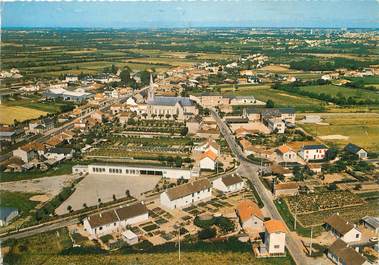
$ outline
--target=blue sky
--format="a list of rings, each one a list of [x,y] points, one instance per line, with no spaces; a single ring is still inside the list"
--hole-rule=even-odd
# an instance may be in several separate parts
[[[270,27],[379,27],[379,0],[249,0],[241,0],[237,1],[141,1],[117,2],[1,2],[1,9],[2,27],[113,27],[117,28],[136,27],[194,27],[227,26]]]

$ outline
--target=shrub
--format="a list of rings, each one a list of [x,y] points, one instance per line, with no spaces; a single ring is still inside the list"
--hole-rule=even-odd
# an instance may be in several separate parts
[[[213,228],[208,228],[201,230],[198,234],[198,238],[202,240],[212,238],[216,236],[216,230]]]

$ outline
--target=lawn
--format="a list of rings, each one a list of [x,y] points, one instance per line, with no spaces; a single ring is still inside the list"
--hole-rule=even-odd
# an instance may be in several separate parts
[[[15,192],[5,191],[1,191],[0,194],[0,201],[1,207],[8,207],[17,208],[20,214],[26,214],[35,207],[38,203],[39,202],[31,201],[30,198],[31,197],[37,194],[31,193]]]
[[[375,113],[331,113],[329,114],[320,114],[320,115],[328,125],[308,124],[298,124],[308,132],[314,136],[341,135],[349,137],[347,140],[331,140],[328,142],[336,144],[341,147],[350,142],[354,143],[371,151],[379,151],[379,114]]]
[[[265,102],[270,99],[274,101],[276,107],[292,107],[299,111],[317,112],[321,112],[325,110],[326,104],[319,100],[297,95],[294,95],[287,92],[276,90],[270,88],[266,85],[259,85],[257,86],[246,86],[240,87],[234,91],[230,91],[231,87],[222,89],[222,93],[225,95],[244,96],[253,96],[257,99]]]
[[[47,114],[47,112],[31,108],[29,108],[18,106],[12,106],[0,105],[0,123],[3,124],[13,124],[14,120],[21,121],[38,118]]]

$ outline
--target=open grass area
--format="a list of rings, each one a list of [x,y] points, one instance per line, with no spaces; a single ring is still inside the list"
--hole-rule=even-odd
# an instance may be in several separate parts
[[[328,125],[308,124],[298,124],[311,134],[315,136],[340,135],[350,137],[346,140],[331,140],[328,142],[342,146],[350,142],[354,143],[371,151],[379,151],[379,114],[375,113],[332,113],[328,114],[320,114],[320,115]]]
[[[73,248],[62,251],[64,247],[69,248],[71,244],[68,237],[67,230],[61,229],[58,234],[56,231],[20,240],[12,243],[11,253],[5,256],[5,262],[16,265],[26,265],[42,264],[46,265],[67,264],[111,264],[115,265],[132,264],[156,265],[177,264],[214,264],[216,259],[218,264],[243,264],[266,265],[295,265],[292,259],[289,255],[286,257],[258,259],[252,254],[250,243],[243,243],[239,242],[235,239],[225,242],[208,242],[190,243],[182,242],[181,249],[181,262],[178,261],[177,245],[173,244],[168,244],[154,247],[146,241],[142,242],[132,247],[126,247],[114,252],[108,253],[95,247],[89,248]],[[40,249],[45,244],[51,245],[51,248]]]
[[[0,105],[0,123],[5,124],[13,124],[14,120],[21,121],[38,118],[47,114],[47,112],[30,108],[18,106],[12,106]]]
[[[276,107],[294,107],[298,111],[321,112],[327,108],[326,103],[319,100],[310,98],[305,96],[293,95],[287,92],[272,89],[267,85],[260,85],[256,86],[252,85],[250,86],[244,86],[232,91],[232,87],[226,87],[222,88],[222,93],[226,95],[245,96],[253,96],[257,99],[265,102],[270,99],[274,101]]]
[[[5,191],[1,191],[0,194],[0,201],[1,207],[6,207],[17,208],[20,214],[22,215],[26,214],[35,207],[38,203],[39,202],[32,201],[29,199],[33,196],[37,194],[31,193],[15,192]]]
[[[100,254],[78,255],[63,256],[59,255],[52,255],[34,254],[30,256],[25,255],[20,257],[14,265],[50,265],[73,264],[91,265],[96,264],[106,264],[119,265],[130,264],[153,265],[180,264],[178,262],[178,253],[157,253],[151,254],[147,254],[134,254],[122,255],[118,254],[106,255]],[[181,252],[181,264],[201,264],[205,265],[212,264],[217,260],[217,264],[239,265],[242,264],[267,265],[294,265],[293,261],[288,257],[280,258],[271,258],[259,259],[255,258],[253,254],[248,252],[242,253],[230,252],[224,251],[226,252],[213,253],[191,252]]]
[[[379,100],[379,94],[374,91],[370,91],[362,89],[350,88],[341,86],[331,85],[323,85],[319,86],[315,85],[317,86],[304,86],[300,87],[300,90],[303,91],[311,92],[320,94],[323,93],[327,95],[334,96],[341,95],[347,98],[351,97],[359,101],[360,100],[364,100],[368,99],[375,100]]]
[[[73,166],[79,163],[77,162],[67,161],[50,168],[46,171],[42,172],[38,169],[33,169],[29,171],[25,172],[2,172],[0,176],[0,182],[16,181],[23,180],[52,176],[60,175],[69,174],[72,172],[72,166]]]
[[[17,240],[6,241],[2,246],[8,246],[10,249],[4,260],[5,264],[59,264],[57,263],[49,263],[49,260],[55,256],[57,258],[58,253],[65,249],[72,246],[70,237],[66,228],[61,229],[49,232],[37,234],[37,235]],[[63,262],[62,264],[68,264]]]

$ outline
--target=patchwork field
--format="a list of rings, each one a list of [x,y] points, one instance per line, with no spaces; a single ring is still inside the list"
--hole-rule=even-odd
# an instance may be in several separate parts
[[[13,124],[14,120],[21,121],[38,118],[42,115],[43,116],[47,114],[47,112],[25,107],[17,106],[10,106],[0,105],[0,123],[5,124]]]
[[[379,151],[379,114],[375,113],[325,113],[320,115],[323,121],[329,125],[307,124],[298,124],[308,132],[316,136],[338,135],[347,136],[347,140],[340,139],[330,141],[330,143],[334,143],[340,146],[342,146],[350,142],[357,144],[371,151]]]

